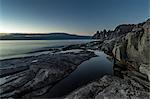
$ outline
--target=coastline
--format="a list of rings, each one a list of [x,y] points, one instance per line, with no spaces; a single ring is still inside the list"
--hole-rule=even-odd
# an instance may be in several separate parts
[[[10,67],[3,68],[0,69],[1,75],[0,75],[3,80],[5,79],[5,81],[0,85],[1,87],[1,98],[11,97],[19,97],[28,93],[27,91],[27,89],[30,93],[33,89],[34,91],[40,88],[44,92],[40,92],[40,94],[44,94],[45,91],[49,89],[48,86],[53,86],[53,84],[59,81],[67,76],[73,71],[77,68],[78,65],[87,60],[91,58],[96,56],[93,52],[87,51],[80,51],[76,52],[72,52],[60,53],[56,53],[50,54],[52,53],[43,54],[35,56],[26,57],[1,60],[1,65],[3,65],[5,67],[6,65]],[[9,90],[12,90],[12,92],[9,92]],[[38,95],[39,93],[37,92],[36,94]],[[39,83],[44,83],[42,84]],[[44,86],[44,89],[41,88],[43,88]]]
[[[79,39],[81,40],[75,39],[77,40],[40,40],[42,41],[38,40],[16,40],[11,42],[10,40],[0,42],[1,43],[0,46],[1,44],[0,54],[1,58],[0,56],[0,60],[11,58],[18,57],[27,56],[29,56],[25,54],[33,54],[37,52],[37,53],[40,52],[38,53],[45,51],[47,51],[60,48],[70,45],[75,44],[86,43],[92,41],[94,41],[90,39],[86,40]],[[15,46],[18,45],[20,46]],[[33,55],[28,55],[31,56]]]
[[[150,29],[150,19],[142,24],[132,25],[132,29],[128,29],[128,33],[117,36],[111,35],[109,40],[105,38],[104,34],[100,35],[101,39],[99,41],[95,41],[84,44],[79,44],[71,45],[64,47],[60,49],[50,49],[55,53],[51,54],[50,53],[41,55],[33,56],[26,58],[13,59],[1,61],[2,65],[7,65],[13,68],[3,70],[1,69],[2,74],[1,77],[7,75],[11,76],[7,76],[5,81],[1,84],[1,97],[9,97],[20,98],[22,95],[25,98],[29,97],[29,99],[33,95],[43,95],[49,88],[53,86],[53,84],[70,74],[78,66],[83,62],[91,58],[97,56],[92,52],[88,50],[97,50],[102,51],[108,55],[112,57],[115,62],[113,68],[114,72],[114,76],[109,76],[105,75],[105,76],[74,91],[64,98],[70,99],[81,98],[93,98],[97,99],[101,98],[122,98],[129,99],[127,98],[135,99],[133,98],[143,99],[141,98],[149,99],[150,95],[150,81],[149,54],[149,43]],[[116,32],[122,28],[122,26],[118,26],[116,30],[111,33]],[[83,51],[71,52],[69,50],[77,50],[79,49]],[[24,66],[21,68],[17,68],[17,66]],[[130,27],[130,25],[126,25],[126,27]],[[62,51],[66,53],[58,53]],[[28,69],[23,67],[29,67]],[[112,39],[111,37],[116,36]],[[10,74],[16,73],[13,75]]]
[[[77,66],[83,62],[93,57],[95,57],[95,55],[92,50],[100,50],[112,57],[113,57],[109,50],[108,51],[106,50],[100,49],[96,46],[101,46],[105,45],[106,41],[105,43],[100,41],[94,41],[89,43],[83,44],[70,45],[65,47],[60,48],[48,49],[52,52],[50,53],[42,54],[35,56],[23,57],[19,58],[7,59],[2,61],[9,61],[7,62],[6,62],[7,66],[9,62],[12,64],[14,62],[10,62],[13,60],[19,60],[19,61],[26,60],[27,63],[24,62],[24,64],[33,65],[33,67],[31,65],[31,70],[29,69],[30,70],[29,72],[27,67],[26,69],[23,68],[17,72],[13,73],[16,75],[8,76],[7,80],[2,84],[0,85],[3,89],[0,90],[5,90],[0,94],[2,94],[1,97],[18,97],[18,98],[23,96],[23,98],[31,98],[31,97],[45,94],[54,84],[60,81],[66,77],[77,68]],[[66,67],[70,70],[69,71],[65,69],[65,68],[61,70],[63,73],[64,74],[58,77],[58,78],[55,76],[52,81],[51,83],[47,83],[41,86],[41,84],[40,83],[44,81],[45,83],[45,78],[49,77],[49,73],[59,73],[55,75],[59,75],[60,71],[57,70],[63,68],[58,67],[56,70],[54,69],[50,67],[47,68],[48,64],[44,66],[44,68],[38,65],[41,65],[41,62],[49,62],[45,60],[46,59],[49,57],[53,58],[56,54],[57,58],[50,62],[54,63],[53,62],[53,61],[57,61],[54,66],[60,65],[60,66],[65,62],[64,59],[66,56],[67,55],[69,55],[66,61],[68,62],[64,64],[66,64],[70,68]],[[92,81],[90,82],[86,85],[80,88],[79,88],[68,95],[64,96],[67,98],[73,98],[75,93],[81,92],[77,90],[83,89],[83,94],[85,93],[86,87],[91,86],[92,88],[91,84],[96,82],[97,80],[96,81]],[[12,89],[10,88],[13,88],[8,85],[15,86],[13,85],[14,83],[16,87],[21,86],[19,85],[23,83],[19,83],[17,80],[17,79],[26,80],[26,79],[31,81],[25,84],[24,82],[23,87],[20,87],[19,90]],[[114,82],[115,84],[116,80],[123,82],[122,81],[119,77],[118,79],[115,75],[116,78],[105,75],[106,76],[101,78],[101,79],[106,78],[106,81],[108,78],[108,85],[111,85],[110,81],[116,79]],[[71,58],[70,56],[74,55],[79,58],[72,57],[73,61],[72,59],[71,62],[67,61]],[[64,61],[60,61],[60,57],[61,55],[65,55],[65,57],[62,57],[62,60]],[[22,77],[18,78],[20,74],[24,76],[26,76],[25,78]],[[79,96],[74,96],[76,97],[85,96],[81,94],[77,95]],[[32,81],[33,78],[37,80],[38,82],[35,83],[34,80]],[[148,83],[144,81],[143,83],[147,86]],[[14,90],[14,91],[7,93],[8,90]],[[40,62],[36,61],[40,59],[44,59]],[[27,79],[27,75],[28,77],[29,75],[34,77],[32,77]],[[31,74],[32,71],[36,72],[38,73]],[[132,81],[134,79],[132,78],[127,78]],[[37,78],[36,78],[35,74],[40,76]],[[39,68],[43,68],[44,69],[39,70],[37,69]],[[88,95],[90,93],[87,93],[87,98],[89,98]],[[103,84],[103,79],[101,83],[100,81],[100,84]],[[35,87],[36,85],[40,86],[42,87]],[[18,63],[18,61],[17,62],[17,64],[21,65],[21,63]],[[78,60],[78,62],[77,63],[74,61]],[[17,86],[16,85],[16,81],[18,82]],[[109,46],[105,46],[105,48],[107,47],[111,47]],[[43,75],[43,78],[39,77]],[[27,89],[30,92],[26,92]],[[107,42],[111,43],[114,41],[110,42],[109,41]],[[34,64],[36,64],[36,68],[34,65]],[[114,69],[114,70],[118,68],[118,67]],[[15,81],[15,83],[12,82]],[[122,87],[117,87],[120,88]],[[29,61],[30,59],[30,63]],[[48,72],[47,70],[48,68]]]

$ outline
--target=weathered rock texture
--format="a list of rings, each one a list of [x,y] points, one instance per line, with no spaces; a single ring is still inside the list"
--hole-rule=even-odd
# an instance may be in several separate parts
[[[34,92],[31,94],[34,95],[40,95],[46,92],[48,88],[52,87],[56,82],[62,79],[68,75],[80,64],[84,61],[90,59],[90,58],[95,56],[96,55],[92,52],[86,51],[79,51],[81,52],[74,53],[74,52],[54,54],[50,54],[40,55],[35,57],[31,57],[19,58],[8,60],[4,60],[0,61],[1,65],[6,66],[11,66],[8,68],[0,68],[1,74],[2,79],[1,77],[0,88],[0,96],[1,98],[12,97],[20,97],[28,93]]]
[[[138,24],[120,25],[113,31],[108,31],[104,30],[99,33],[99,31],[92,37],[100,40],[98,41],[94,41],[86,44],[82,44],[72,45],[62,48],[62,50],[79,49],[85,50],[89,49],[96,50],[101,50],[110,55],[114,56],[116,66],[114,65],[114,77],[105,76],[99,80],[91,83],[71,93],[70,95],[66,96],[66,98],[71,99],[84,99],[88,98],[97,99],[127,99],[150,99],[150,19],[146,20],[148,21]],[[4,67],[8,66],[11,68],[4,69],[0,69],[1,74],[0,75],[4,79],[0,83],[0,93],[1,97],[17,97],[25,95],[27,93],[32,93],[25,96],[25,98],[28,96],[41,95],[46,92],[49,88],[53,86],[53,84],[70,74],[80,63],[94,56],[94,53],[84,51],[79,53],[53,54],[42,55],[35,57],[30,57],[26,58],[0,61],[0,62]],[[115,77],[115,76],[119,76],[121,78]]]
[[[108,33],[105,29],[103,32],[98,32],[92,37],[95,38],[99,38],[101,43],[93,46],[98,46],[98,49],[103,50],[105,53],[113,55],[115,63],[113,69],[114,67],[114,75],[116,75],[112,77],[106,76],[83,87],[79,89],[78,89],[67,96],[65,97],[68,99],[90,99],[88,98],[95,99],[149,99],[150,97],[150,19],[146,20],[148,21],[135,25],[121,25],[117,27],[114,31],[109,31]],[[119,78],[115,76],[119,76],[121,78]]]
[[[113,49],[113,51],[112,51],[115,58],[119,61],[123,63],[126,63],[128,65],[132,65],[133,68],[138,71],[142,73],[147,75],[150,81],[150,19],[148,20],[142,24],[138,24],[134,27],[132,31],[128,33],[125,37],[123,37],[121,42],[117,43]]]
[[[149,99],[150,97],[150,88],[145,89],[142,85],[134,80],[131,79],[127,77],[124,79],[123,79],[117,77],[105,76],[100,79],[85,86],[71,93],[70,95],[66,96],[66,99]]]
[[[121,64],[125,64],[131,68],[143,74],[147,75],[147,77],[150,81],[150,19],[146,20],[148,21],[142,23],[136,24],[125,24],[117,26],[114,31],[106,31],[106,30],[99,32],[98,30],[97,33],[92,37],[98,39],[102,42],[102,43],[98,45],[100,50],[104,51],[106,54],[113,55],[115,59],[121,63]]]

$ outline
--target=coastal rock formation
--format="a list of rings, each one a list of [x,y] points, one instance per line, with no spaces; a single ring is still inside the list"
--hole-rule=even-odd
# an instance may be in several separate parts
[[[104,51],[105,53],[113,56],[114,57],[114,61],[115,63],[113,67],[114,71],[114,76],[105,76],[102,78],[87,85],[80,88],[66,96],[66,99],[83,99],[87,98],[98,99],[128,99],[149,99],[150,97],[150,45],[150,19],[146,20],[148,21],[139,24],[133,25],[121,25],[117,27],[116,28],[113,32],[115,34],[112,34],[108,35],[108,32],[104,31],[99,33],[98,31],[93,37],[93,38],[97,38],[104,43],[99,43],[99,45],[95,45],[95,46],[99,46],[99,49]]]
[[[54,84],[70,74],[80,64],[84,61],[89,59],[96,55],[92,52],[85,50],[99,50],[103,51],[107,54],[113,56],[115,65],[113,66],[114,72],[114,76],[106,76],[90,83],[83,87],[78,89],[66,96],[66,99],[82,99],[87,98],[98,99],[102,99],[106,98],[113,99],[121,98],[126,99],[149,99],[150,97],[150,37],[150,19],[146,20],[148,21],[138,24],[133,24],[125,25],[125,24],[117,26],[114,31],[108,31],[104,30],[100,32],[99,31],[92,37],[98,39],[97,41],[93,41],[89,43],[83,44],[79,44],[66,46],[60,49],[51,49],[54,54],[48,54],[36,56],[22,58],[18,58],[9,60],[1,60],[0,62],[3,67],[10,67],[8,68],[0,68],[1,75],[0,73],[1,80],[0,85],[0,90],[1,98],[14,97],[21,97],[26,98],[35,97],[39,95],[42,95],[47,92],[47,90],[51,88]],[[73,49],[78,49],[83,51],[75,52],[71,52],[67,51]],[[64,51],[66,53],[61,53]]]
[[[112,51],[114,56],[118,61],[123,62],[130,65],[131,64],[134,69],[142,73],[147,75],[149,79],[150,82],[150,52],[149,54],[150,50],[150,19],[149,19],[143,24],[138,24],[134,27],[132,31],[130,32],[123,38],[121,39],[125,39],[124,40],[116,44]]]
[[[15,97],[19,97],[23,96],[28,93],[32,93],[32,95],[40,95],[46,92],[48,88],[52,87],[54,84],[68,75],[80,64],[84,61],[90,59],[90,58],[95,56],[96,55],[92,52],[88,51],[82,51],[78,52],[59,53],[51,54],[45,54],[37,56],[28,57],[12,59],[10,60],[1,60],[0,62],[2,66],[6,66],[9,68],[2,68],[0,69],[2,73],[1,75],[2,79],[1,77],[0,88],[0,97],[2,98]]]
[[[105,51],[103,52],[109,55],[112,55],[112,51],[116,42],[116,39],[112,39],[110,40],[106,40],[102,43],[104,44],[101,44],[101,49],[99,50]]]
[[[109,40],[115,38],[126,35],[127,33],[131,32],[135,25],[133,24],[125,24],[117,26],[112,32],[111,30],[107,31],[105,29],[102,31],[101,32],[97,31],[95,35],[94,33],[94,36],[91,38],[96,39],[105,40]]]
[[[125,78],[127,79],[123,79],[113,76],[105,76],[100,79],[89,84],[73,92],[64,98],[67,99],[90,99],[88,98],[95,99],[149,99],[150,95],[149,91],[150,89],[145,89],[142,85],[135,81],[127,77]]]
[[[148,21],[142,23],[136,24],[131,24],[125,25],[125,24],[117,26],[114,31],[106,31],[106,30],[99,32],[98,30],[97,33],[92,37],[104,42],[99,45],[96,46],[100,46],[99,49],[103,51],[107,54],[112,55],[115,59],[117,61],[123,66],[123,65],[127,65],[125,66],[132,71],[134,70],[139,72],[144,75],[147,75],[147,80],[148,78],[150,82],[150,79],[150,42],[150,19],[146,20]]]

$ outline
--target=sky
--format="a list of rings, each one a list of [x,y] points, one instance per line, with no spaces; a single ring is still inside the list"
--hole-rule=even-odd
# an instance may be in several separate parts
[[[114,29],[117,25],[122,24],[137,23],[142,22],[148,19],[150,15],[150,0],[0,0],[0,32],[3,33],[43,33],[60,32],[64,32],[73,34],[88,35],[93,35],[97,30],[110,29]]]

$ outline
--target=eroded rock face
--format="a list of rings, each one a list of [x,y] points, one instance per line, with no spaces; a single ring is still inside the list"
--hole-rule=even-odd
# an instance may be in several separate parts
[[[122,79],[117,77],[107,76],[105,76],[100,79],[85,86],[73,92],[64,99],[90,99],[88,98],[95,99],[149,99],[150,95],[149,91],[150,89],[145,89],[142,85],[135,81],[131,79],[126,77],[126,79]]]
[[[112,50],[114,56],[117,60],[122,61],[128,62],[132,64],[134,68],[142,73],[146,74],[148,77],[150,82],[150,19],[147,20],[147,21],[142,24],[139,24],[134,27],[131,33],[130,31],[124,38],[125,38],[124,41],[120,42],[121,43],[116,44],[113,50],[113,52]]]
[[[2,78],[1,77],[0,88],[0,96],[1,98],[14,97],[19,97],[23,96],[28,93],[32,93],[33,96],[44,94],[48,88],[52,87],[56,82],[62,79],[68,75],[80,64],[84,61],[90,59],[90,58],[95,56],[94,52],[86,51],[80,51],[80,52],[73,53],[75,52],[62,53],[56,54],[58,53],[53,54],[49,54],[36,56],[31,57],[19,58],[8,60],[4,60],[0,61],[1,65],[5,65],[4,66],[13,64],[14,67],[2,68],[1,71],[3,72],[1,76],[7,76]],[[23,65],[24,67],[19,67]],[[26,65],[27,67],[26,69],[25,67]],[[33,93],[31,92],[34,91]]]

